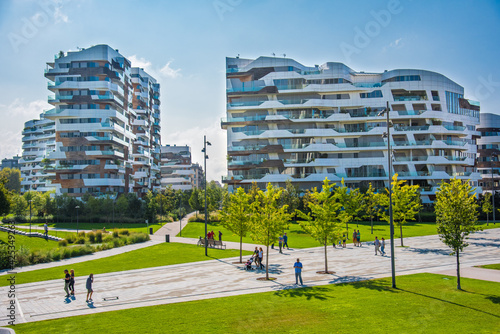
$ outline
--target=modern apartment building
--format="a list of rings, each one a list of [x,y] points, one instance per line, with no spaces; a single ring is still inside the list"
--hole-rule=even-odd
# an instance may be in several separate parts
[[[350,188],[366,188],[370,182],[377,189],[388,185],[388,158],[386,128],[386,115],[381,113],[388,105],[391,124],[390,139],[392,146],[392,173],[398,173],[399,178],[421,186],[422,201],[429,202],[433,200],[437,186],[441,181],[455,177],[468,180],[476,186],[481,175],[475,171],[476,141],[480,133],[475,128],[479,123],[479,103],[464,99],[464,88],[439,73],[422,70],[401,69],[374,73],[357,72],[340,63],[329,62],[311,67],[305,66],[292,59],[269,57],[260,57],[256,59],[226,58],[227,86],[227,118],[222,120],[222,128],[227,130],[228,175],[222,180],[231,187],[249,187],[253,180],[262,188],[268,182],[283,186],[288,179],[303,189],[319,186],[325,178],[338,183],[343,178]]]
[[[45,118],[55,123],[55,149],[46,156],[51,162],[54,177],[52,181],[57,193],[80,197],[87,192],[96,195],[107,193],[125,193],[134,191],[141,195],[159,184],[153,179],[159,176],[154,153],[160,142],[159,125],[160,116],[159,105],[159,86],[153,78],[141,69],[134,69],[128,59],[107,45],[97,45],[75,52],[59,53],[53,62],[48,62],[45,77],[49,80],[48,89],[55,94],[49,97],[49,103],[55,107],[43,114]]]
[[[188,146],[173,146],[167,145],[161,147],[161,189],[163,190],[170,186],[175,190],[190,190],[194,188],[199,188],[203,182],[203,172],[201,167],[197,164],[192,164],[191,155],[191,148]]]
[[[22,133],[22,144],[23,154],[19,161],[22,180],[21,183],[21,193],[32,190],[45,192],[54,189],[52,182],[55,176],[53,172],[53,166],[46,158],[48,154],[54,152],[56,147],[55,138],[55,121],[45,118],[42,112],[39,119],[31,120],[25,123]]]
[[[500,157],[500,115],[489,113],[482,113],[480,117],[480,123],[477,129],[481,134],[481,138],[477,140],[478,157],[477,160],[477,169],[482,177],[479,184],[485,192],[499,191],[500,167],[499,159]]]
[[[20,165],[19,164],[19,160],[22,158],[17,155],[13,157],[9,159],[10,158],[6,158],[2,159],[0,169],[8,168],[15,169],[19,169]]]

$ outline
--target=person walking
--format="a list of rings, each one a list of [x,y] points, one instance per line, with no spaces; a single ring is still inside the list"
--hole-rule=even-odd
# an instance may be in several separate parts
[[[75,276],[74,271],[72,268],[70,271],[70,278],[69,287],[68,287],[71,292],[70,294],[73,296],[74,296],[74,292]]]
[[[356,243],[357,239],[357,234],[355,229],[352,236],[353,240],[353,245],[356,246],[357,246],[357,241]]]
[[[380,240],[379,242],[377,235],[375,238],[374,244],[375,248],[375,255],[377,255],[379,251],[380,244]],[[381,254],[383,253],[381,252],[380,252]]]
[[[345,248],[346,248],[346,234],[344,233],[342,237],[342,247]]]
[[[263,250],[261,246],[259,249],[259,251],[258,255],[259,259],[260,269],[263,269],[264,267],[262,263],[263,257]]]
[[[68,298],[70,296],[69,289],[70,277],[71,277],[67,269],[65,270],[64,271],[65,275],[64,282],[65,280],[64,289],[66,293],[66,296],[64,297]]]
[[[252,255],[252,256],[254,259],[256,267],[260,266],[259,265],[259,250],[257,246],[256,246],[254,251]]]
[[[284,233],[283,238],[283,248],[286,247],[288,251],[289,247],[287,241],[288,241],[288,237],[286,233]]]
[[[361,247],[360,236],[360,232],[361,231],[357,230],[356,239],[357,237],[357,246],[360,247]]]
[[[382,236],[381,241],[381,252],[384,257],[385,255],[385,240]]]
[[[297,260],[294,265],[295,270],[296,286],[298,283],[299,278],[300,280],[300,284],[303,285],[303,281],[301,275],[302,270],[303,266],[298,257]]]
[[[283,239],[282,235],[280,235],[279,238],[279,253],[282,253]]]
[[[219,233],[219,241],[222,241],[222,233],[219,229],[218,235]]]
[[[93,291],[92,287],[93,279],[93,273],[91,273],[87,279],[86,284],[87,293],[87,297],[86,301],[87,303],[92,301],[92,297]]]
[[[48,239],[48,226],[46,222],[44,225],[44,230],[45,238]]]

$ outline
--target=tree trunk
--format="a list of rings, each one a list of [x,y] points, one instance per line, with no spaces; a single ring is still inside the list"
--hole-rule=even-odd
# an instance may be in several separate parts
[[[347,221],[346,223],[346,228],[347,238],[349,238],[348,223]]]
[[[240,263],[242,263],[242,237],[240,234]]]
[[[269,248],[269,245],[267,245],[266,252],[266,280],[269,280],[268,265]]]
[[[328,269],[327,256],[327,244],[326,239],[324,244],[325,260],[325,273],[328,273]]]
[[[401,247],[405,246],[403,244],[403,236],[402,229],[402,225],[400,225],[400,232],[401,246]]]
[[[489,213],[487,213],[487,227],[489,224]]]
[[[461,290],[460,277],[460,270],[459,255],[459,251],[457,248],[456,253],[457,270],[457,289],[460,290]]]
[[[371,234],[373,234],[373,216],[370,216],[371,226]]]

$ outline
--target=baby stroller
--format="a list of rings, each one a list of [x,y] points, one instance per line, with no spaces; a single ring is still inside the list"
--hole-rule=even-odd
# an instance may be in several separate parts
[[[253,270],[252,267],[253,260],[254,260],[252,256],[245,264],[245,270]]]

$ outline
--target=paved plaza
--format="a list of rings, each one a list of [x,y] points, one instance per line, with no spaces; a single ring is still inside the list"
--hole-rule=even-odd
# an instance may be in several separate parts
[[[296,287],[293,269],[293,264],[298,257],[304,265],[303,278],[307,286],[322,285],[385,277],[390,277],[390,245],[386,246],[387,256],[375,256],[373,246],[364,243],[362,248],[349,245],[344,249],[328,247],[329,269],[337,272],[332,275],[324,275],[315,273],[324,269],[324,251],[322,247],[306,249],[289,249],[280,254],[275,250],[271,250],[269,258],[270,276],[278,278],[273,281],[262,281],[256,279],[265,276],[265,270],[244,271],[242,264],[234,264],[237,258],[183,264],[103,274],[94,275],[94,302],[90,304],[85,303],[85,277],[76,277],[76,299],[64,299],[62,272],[61,279],[20,285],[16,286],[17,306],[16,323],[28,322],[139,307],[269,291],[275,291]],[[450,250],[435,236],[405,238],[406,248],[396,247],[396,270],[398,275],[426,272],[455,274],[455,256],[449,256]],[[463,276],[476,275],[478,279],[500,280],[499,271],[468,269],[472,266],[500,262],[500,228],[475,233],[470,239],[470,244],[461,258]],[[0,299],[2,306],[7,304],[7,287],[1,287],[0,292]],[[6,308],[0,308],[0,326],[7,324]],[[394,243],[399,246],[399,239]],[[294,240],[289,240],[292,246]]]

